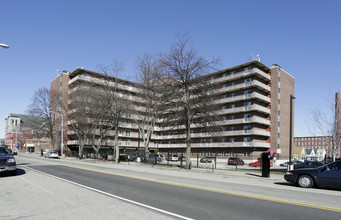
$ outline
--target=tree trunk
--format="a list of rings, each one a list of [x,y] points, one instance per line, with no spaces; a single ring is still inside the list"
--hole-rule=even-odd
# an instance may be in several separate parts
[[[84,141],[81,139],[79,139],[79,159],[82,159],[84,145]]]
[[[186,110],[186,115],[187,113],[186,120],[186,133],[187,131],[186,138],[186,162],[185,169],[190,169],[190,160],[191,154],[190,156],[191,152],[191,131],[190,126],[191,122],[189,114],[189,110],[187,108]]]
[[[115,160],[118,164],[119,160],[119,148],[118,133],[119,133],[118,130],[118,126],[116,123],[115,128]]]

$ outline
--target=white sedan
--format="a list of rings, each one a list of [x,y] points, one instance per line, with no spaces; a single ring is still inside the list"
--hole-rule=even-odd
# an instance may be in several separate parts
[[[45,157],[50,158],[59,158],[59,156],[57,152],[48,152]]]

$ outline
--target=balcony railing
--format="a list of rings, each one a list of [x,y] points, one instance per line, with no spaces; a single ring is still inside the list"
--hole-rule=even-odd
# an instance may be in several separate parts
[[[191,146],[193,148],[226,148],[245,147],[255,147],[270,148],[270,143],[262,142],[253,141],[249,142],[232,142],[234,143],[229,142],[221,143],[222,142],[216,143],[192,143]],[[158,144],[157,147],[160,148],[175,148],[173,149],[180,148],[186,148],[186,144],[185,143],[182,143],[178,144]]]
[[[257,68],[253,68],[250,70],[246,71],[242,71],[227,75],[217,78],[216,78],[211,82],[214,83],[219,83],[221,82],[234,80],[250,75],[255,74],[261,77],[262,78],[266,79],[270,81],[271,80],[271,76]]]

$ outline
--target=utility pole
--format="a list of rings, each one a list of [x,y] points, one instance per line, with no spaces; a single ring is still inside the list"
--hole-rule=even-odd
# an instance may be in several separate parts
[[[292,105],[293,99],[297,99],[292,95],[290,95],[290,126],[289,131],[290,129],[289,139],[290,137],[289,144],[289,161],[288,170],[292,170],[293,169],[292,160],[291,161],[292,157]]]

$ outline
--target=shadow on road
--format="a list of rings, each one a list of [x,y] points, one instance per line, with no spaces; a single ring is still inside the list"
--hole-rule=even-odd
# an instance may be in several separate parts
[[[258,177],[263,177],[261,175],[253,173],[244,173],[247,175]]]
[[[11,175],[7,173],[3,172],[0,173],[0,178],[7,177],[13,177],[22,175],[26,174],[26,171],[22,169],[18,168],[17,169],[16,175]]]

